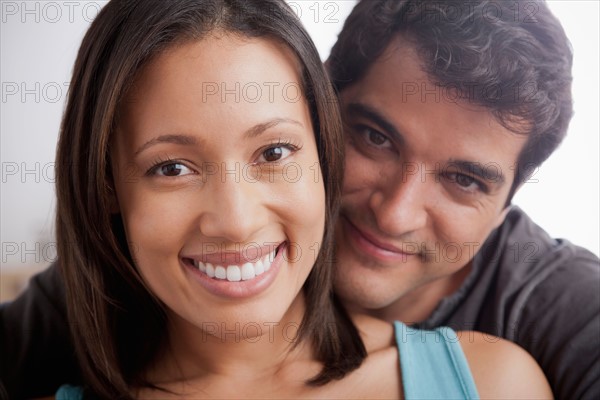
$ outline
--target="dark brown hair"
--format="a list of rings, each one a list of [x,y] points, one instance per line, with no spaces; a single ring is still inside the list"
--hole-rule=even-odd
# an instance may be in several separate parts
[[[143,380],[142,373],[164,345],[166,330],[164,306],[146,289],[131,257],[120,216],[111,214],[111,200],[113,193],[110,145],[120,102],[139,70],[161,51],[185,41],[198,40],[216,29],[246,37],[265,37],[282,43],[294,52],[302,69],[303,91],[308,103],[315,134],[326,194],[326,224],[322,247],[313,269],[304,285],[307,312],[300,327],[299,340],[310,340],[324,369],[308,383],[322,384],[341,377],[361,364],[367,353],[357,331],[332,293],[331,274],[333,227],[337,214],[342,176],[343,150],[340,119],[334,94],[313,43],[290,8],[281,0],[113,0],[102,9],[84,37],[75,65],[59,139],[56,164],[57,188],[57,228],[58,254],[66,285],[69,318],[79,360],[90,392],[102,398],[130,398],[129,387],[152,384]]]
[[[456,97],[476,104],[489,110],[503,126],[512,131],[530,135],[517,161],[514,184],[507,200],[507,206],[517,188],[547,159],[563,140],[573,113],[571,86],[572,50],[563,29],[544,1],[436,0],[409,1],[403,0],[361,0],[348,18],[327,63],[334,86],[339,92],[358,82],[398,34],[418,51],[423,69],[434,83],[443,88],[451,89]]]

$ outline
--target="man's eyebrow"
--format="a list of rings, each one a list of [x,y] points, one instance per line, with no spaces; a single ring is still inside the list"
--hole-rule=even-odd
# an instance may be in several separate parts
[[[134,155],[136,156],[148,148],[161,143],[169,143],[181,145],[196,145],[198,142],[196,138],[192,136],[180,134],[168,134],[156,137],[150,140],[142,145],[135,151]]]
[[[360,103],[349,103],[345,108],[346,114],[351,115],[357,115],[370,120],[381,127],[384,130],[395,137],[396,141],[401,142],[403,141],[403,136],[391,122],[377,111],[373,108],[367,105]]]
[[[502,170],[498,164],[494,163],[483,164],[479,162],[468,161],[464,160],[458,160],[450,159],[448,165],[456,168],[461,171],[493,183],[498,186],[501,186],[506,180]]]
[[[289,118],[274,118],[266,122],[257,124],[250,128],[246,130],[243,136],[247,139],[251,139],[256,137],[260,135],[269,129],[276,126],[280,124],[287,123],[297,125],[301,127],[305,127],[302,123],[296,120]]]

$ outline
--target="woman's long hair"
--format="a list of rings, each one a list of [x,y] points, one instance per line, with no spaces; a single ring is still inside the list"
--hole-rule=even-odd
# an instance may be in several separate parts
[[[114,195],[110,145],[120,102],[142,67],[166,48],[188,41],[199,40],[211,31],[219,30],[247,37],[265,37],[282,43],[294,52],[302,69],[302,85],[312,118],[326,194],[326,224],[322,247],[313,269],[304,285],[307,312],[301,324],[299,340],[310,340],[324,369],[308,384],[323,384],[339,378],[360,365],[367,353],[356,329],[332,293],[333,227],[337,213],[342,180],[343,148],[340,119],[336,99],[313,43],[290,8],[281,0],[113,0],[102,9],[84,37],[74,68],[69,96],[62,123],[56,161],[57,193],[57,235],[59,259],[66,285],[68,310],[73,338],[86,383],[93,394],[103,398],[130,398],[130,387],[152,385],[143,379],[144,370],[164,347],[166,335],[166,315],[163,304],[149,292],[131,258],[120,215],[111,214],[111,199]]]

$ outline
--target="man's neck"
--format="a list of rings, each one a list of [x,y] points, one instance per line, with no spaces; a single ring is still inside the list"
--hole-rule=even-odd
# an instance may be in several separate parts
[[[416,288],[388,306],[380,309],[370,310],[365,310],[366,313],[375,317],[381,319],[391,322],[396,320],[401,321],[409,325],[421,322],[427,319],[439,305],[440,301],[446,297],[451,295],[459,289],[469,275],[472,269],[472,261],[454,274],[445,278],[436,280]]]

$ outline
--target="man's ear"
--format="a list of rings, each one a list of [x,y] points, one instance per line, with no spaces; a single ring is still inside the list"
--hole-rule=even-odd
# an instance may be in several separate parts
[[[507,215],[510,211],[512,209],[512,205],[507,205],[499,214],[496,218],[494,226],[494,229],[498,228],[504,221]]]
[[[511,192],[509,193],[508,198],[504,208],[499,215],[498,215],[494,225],[494,229],[498,228],[504,221],[507,215],[512,208],[512,200],[517,191],[522,187],[526,179],[520,181],[517,186],[513,188],[511,188]]]

